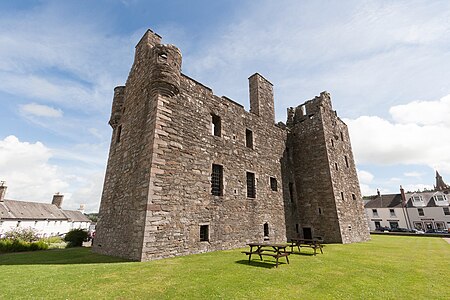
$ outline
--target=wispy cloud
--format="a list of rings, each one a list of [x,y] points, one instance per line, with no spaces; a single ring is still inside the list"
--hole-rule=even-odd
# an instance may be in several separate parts
[[[34,103],[31,103],[23,105],[20,106],[20,110],[23,114],[28,115],[33,115],[39,117],[43,117],[58,118],[63,116],[63,111],[60,109],[56,109],[52,107],[44,105],[42,105]]]

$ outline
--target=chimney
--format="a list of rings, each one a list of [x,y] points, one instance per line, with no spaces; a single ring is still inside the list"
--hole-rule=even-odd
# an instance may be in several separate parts
[[[56,193],[53,197],[52,204],[56,205],[59,208],[61,208],[63,200],[64,195],[60,194],[58,193],[60,192]]]
[[[381,197],[381,193],[380,193],[379,189],[377,189],[377,193],[378,197]]]
[[[8,187],[4,185],[5,183],[6,182],[2,181],[0,183],[0,202],[3,202],[4,200],[7,188]]]
[[[249,77],[249,86],[250,108],[250,112],[259,116],[272,123],[275,123],[274,102],[273,85],[269,81],[259,74],[255,72],[255,74]]]
[[[400,190],[402,201],[403,207],[407,206],[406,205],[406,198],[403,187],[400,185]]]
[[[78,210],[82,213],[84,213],[85,209],[85,204],[80,204],[80,206]]]

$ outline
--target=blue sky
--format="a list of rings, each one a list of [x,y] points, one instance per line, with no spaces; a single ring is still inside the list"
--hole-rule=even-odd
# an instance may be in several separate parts
[[[7,198],[49,202],[54,192],[65,193],[64,207],[74,209],[85,203],[88,211],[96,211],[99,204],[111,132],[108,122],[114,86],[125,84],[134,56],[134,47],[148,27],[163,36],[163,42],[177,45],[183,53],[182,72],[212,88],[217,95],[224,95],[248,107],[248,77],[258,71],[274,84],[277,121],[286,121],[286,107],[299,105],[324,90],[331,92],[334,107],[349,127],[363,194],[374,194],[379,187],[382,192],[397,192],[401,183],[407,190],[431,188],[434,182],[434,170],[438,169],[445,179],[450,180],[450,11],[449,1],[152,1],[4,1],[0,2],[0,178],[8,184]]]

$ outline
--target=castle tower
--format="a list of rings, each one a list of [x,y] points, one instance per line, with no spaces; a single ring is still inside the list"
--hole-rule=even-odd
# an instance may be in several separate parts
[[[136,260],[142,260],[143,250],[146,239],[151,238],[151,230],[156,230],[156,226],[149,224],[149,220],[157,218],[155,214],[161,213],[161,204],[156,204],[158,197],[154,195],[155,190],[159,190],[158,183],[152,179],[152,175],[158,172],[158,165],[165,162],[158,157],[162,152],[159,136],[166,120],[164,104],[172,97],[178,94],[180,86],[181,52],[174,45],[161,45],[161,37],[149,29],[136,46],[135,60],[125,86],[115,87],[111,117],[109,123],[113,129],[112,137],[98,221],[94,250],[101,253],[129,258]]]
[[[291,166],[293,175],[290,191],[294,196],[293,202],[297,216],[297,221],[288,228],[288,235],[297,234],[305,238],[321,237],[327,242],[337,242],[348,243],[369,240],[369,235],[365,219],[364,209],[347,127],[340,119],[332,109],[330,96],[327,92],[323,92],[318,96],[295,108],[289,108],[287,124],[290,131],[288,135],[287,145],[292,152]]]
[[[450,188],[444,181],[442,177],[436,169],[436,179],[435,190],[442,191],[449,189],[450,189]]]

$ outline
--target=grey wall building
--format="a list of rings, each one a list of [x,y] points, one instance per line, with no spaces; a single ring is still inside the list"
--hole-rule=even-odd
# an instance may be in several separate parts
[[[94,248],[97,252],[139,260],[147,260],[244,246],[248,242],[267,240],[283,243],[287,238],[299,236],[324,238],[325,242],[349,243],[368,240],[369,236],[347,128],[332,109],[330,95],[325,92],[296,108],[289,108],[287,124],[275,124],[273,85],[258,73],[249,77],[250,111],[227,97],[214,95],[211,89],[181,73],[181,52],[175,46],[161,44],[161,37],[148,30],[136,47],[135,60],[125,86],[115,88],[110,124],[113,131]]]

